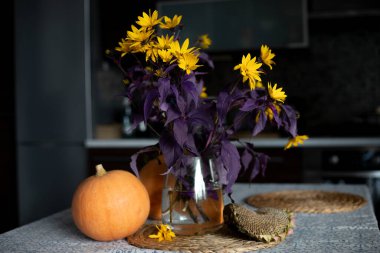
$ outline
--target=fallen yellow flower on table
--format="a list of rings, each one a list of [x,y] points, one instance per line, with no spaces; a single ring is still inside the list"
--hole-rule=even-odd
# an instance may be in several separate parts
[[[168,225],[162,224],[159,226],[156,225],[157,230],[158,230],[157,234],[153,234],[149,235],[149,238],[156,239],[158,239],[159,242],[164,241],[162,240],[172,241],[172,237],[173,239],[176,235],[175,234]]]

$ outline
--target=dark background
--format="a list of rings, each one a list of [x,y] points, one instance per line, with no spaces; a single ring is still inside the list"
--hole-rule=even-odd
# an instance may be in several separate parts
[[[297,48],[274,48],[276,65],[270,74],[273,81],[277,81],[284,89],[288,95],[287,102],[295,107],[300,112],[301,118],[299,122],[300,131],[316,137],[343,136],[380,136],[380,25],[380,3],[376,1],[315,1],[308,0],[308,17],[307,22],[309,41],[307,47]],[[119,3],[121,8],[116,9],[105,1],[98,1],[100,19],[94,20],[98,29],[94,31],[94,40],[99,41],[97,53],[99,62],[108,60],[98,52],[103,52],[107,49],[115,47],[115,42],[126,36],[126,32],[144,10],[155,9],[154,2],[150,1],[141,3],[131,6],[127,4]],[[232,68],[241,61],[241,54],[256,53],[249,49],[237,49],[233,51],[209,52],[215,64],[215,70],[210,72],[206,79],[207,88],[210,95],[215,95],[221,85],[231,81],[234,77]]]

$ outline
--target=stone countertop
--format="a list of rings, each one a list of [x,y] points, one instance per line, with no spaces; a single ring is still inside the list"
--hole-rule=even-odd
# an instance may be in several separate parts
[[[241,202],[247,197],[253,194],[280,190],[301,189],[308,189],[346,192],[360,195],[367,199],[368,203],[364,207],[352,212],[329,214],[309,214],[297,213],[294,233],[276,247],[257,251],[255,252],[303,252],[323,253],[328,252],[380,252],[380,233],[367,186],[363,185],[329,184],[247,184],[239,183],[234,185],[233,199],[237,202]],[[86,237],[75,227],[69,209],[67,209],[42,219],[7,232],[0,235],[0,252],[4,253],[13,252],[47,252],[51,253],[90,252],[111,252],[115,253],[138,252],[162,252],[157,250],[140,249],[130,245],[126,240],[120,240],[109,242],[97,242]]]

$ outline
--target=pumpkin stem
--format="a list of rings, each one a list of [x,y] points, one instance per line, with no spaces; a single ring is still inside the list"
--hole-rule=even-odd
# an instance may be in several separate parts
[[[96,176],[102,176],[106,174],[107,173],[102,164],[98,164],[97,166],[96,164]]]

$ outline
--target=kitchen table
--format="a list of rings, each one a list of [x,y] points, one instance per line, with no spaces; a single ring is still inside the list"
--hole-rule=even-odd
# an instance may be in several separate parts
[[[331,184],[252,184],[238,183],[234,185],[234,192],[233,196],[236,202],[243,202],[245,198],[253,194],[282,190],[298,189],[336,191],[357,194],[367,199],[368,203],[363,207],[354,211],[330,214],[316,214],[296,213],[296,226],[293,234],[289,236],[281,243],[275,247],[256,251],[254,252],[311,252],[315,253],[338,252],[380,252],[380,233],[374,212],[370,194],[366,185]],[[97,242],[86,237],[75,227],[69,209],[67,209],[42,219],[7,232],[0,235],[0,252],[47,252],[51,253],[58,252],[66,253],[75,252],[109,252],[116,253],[139,252],[161,252],[153,249],[140,249],[128,244],[127,240],[120,240],[109,242]]]

